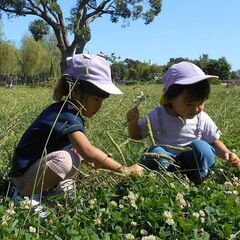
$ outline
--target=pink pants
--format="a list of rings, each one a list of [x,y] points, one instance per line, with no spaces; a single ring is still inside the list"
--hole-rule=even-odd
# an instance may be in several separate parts
[[[72,149],[68,149],[66,150],[62,150],[54,152],[51,153],[45,156],[41,159],[40,159],[27,169],[27,170],[23,175],[18,177],[12,178],[12,180],[14,184],[20,191],[23,190],[26,185],[29,181],[34,181],[34,180],[37,174],[38,178],[43,175],[46,168],[46,167],[49,168],[57,175],[63,180],[71,178],[74,178],[80,165],[82,160],[83,160],[80,155],[78,155],[76,151]]]

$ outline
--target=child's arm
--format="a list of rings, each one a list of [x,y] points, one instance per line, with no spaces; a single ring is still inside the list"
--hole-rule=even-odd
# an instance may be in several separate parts
[[[99,149],[93,146],[88,139],[82,132],[78,131],[68,134],[68,137],[70,141],[79,154],[87,161],[94,164],[94,169],[102,168],[129,175],[133,174],[134,172],[138,172],[140,175],[140,169],[133,165],[129,167],[125,167],[121,164],[117,162],[105,153]]]
[[[228,149],[220,140],[217,140],[213,142],[212,145],[216,152],[216,155],[223,159],[224,159],[230,163],[233,167],[240,167],[240,160],[238,156],[234,153],[229,150]]]
[[[128,128],[128,133],[130,138],[137,140],[142,139],[140,129],[138,125],[139,115],[139,111],[137,107],[133,107],[135,108],[130,109],[127,114]]]

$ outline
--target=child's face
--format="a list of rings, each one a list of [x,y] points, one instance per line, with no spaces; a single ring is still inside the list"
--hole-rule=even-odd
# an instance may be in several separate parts
[[[103,103],[104,98],[99,97],[95,96],[89,96],[85,98],[84,99],[82,103],[84,105],[84,109],[82,111],[83,116],[90,118],[91,117],[97,113],[101,107],[102,105],[102,101]]]
[[[169,101],[172,107],[170,110],[170,112],[172,115],[177,117],[178,116],[182,117],[184,119],[191,119],[199,113],[204,110],[204,102],[203,100],[199,101],[189,101],[188,94],[188,92],[187,91],[183,91],[182,93],[175,98]]]

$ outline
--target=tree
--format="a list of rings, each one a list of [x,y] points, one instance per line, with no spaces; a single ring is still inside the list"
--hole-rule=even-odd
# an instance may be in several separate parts
[[[0,20],[0,41],[3,40],[4,36],[4,33],[2,31],[3,25],[1,19]]]
[[[21,51],[21,68],[23,76],[25,82],[29,83],[30,82],[34,83],[36,78],[41,75],[43,75],[47,72],[50,72],[51,64],[51,58],[49,57],[49,53],[46,48],[44,48],[40,42],[36,42],[33,38],[27,37],[25,37],[22,42]]]
[[[80,53],[82,52],[86,44],[91,38],[90,24],[96,19],[105,15],[109,15],[111,22],[115,23],[122,19],[126,22],[142,18],[145,22],[147,24],[151,23],[161,10],[161,4],[162,0],[131,0],[127,1],[123,0],[104,0],[100,1],[94,0],[77,0],[75,5],[71,8],[71,15],[66,26],[64,16],[60,6],[57,0],[0,0],[0,11],[6,12],[10,16],[22,16],[31,15],[39,17],[47,23],[53,30],[56,36],[59,48],[62,56],[61,67],[62,71],[64,70],[66,57],[71,56],[77,47]],[[68,32],[73,33],[73,39],[71,43],[68,42],[67,36]]]
[[[202,70],[207,74],[210,74],[219,76],[219,79],[223,80],[227,80],[230,79],[231,74],[230,69],[231,71],[231,66],[227,61],[225,57],[223,57],[216,60],[210,59],[205,69]]]
[[[1,54],[0,63],[0,75],[7,76],[11,76],[16,75],[19,69],[18,64],[18,54],[17,50],[14,46],[14,45],[9,42],[5,41],[0,41],[0,56]]]
[[[35,40],[38,41],[44,38],[44,36],[48,35],[49,33],[49,25],[44,22],[43,20],[39,19],[37,20],[35,20],[31,22],[29,26],[29,30],[32,34]]]

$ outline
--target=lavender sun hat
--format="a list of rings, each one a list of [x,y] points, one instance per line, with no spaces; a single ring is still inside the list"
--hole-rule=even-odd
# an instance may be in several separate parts
[[[184,61],[179,63],[178,63],[171,66],[167,71],[164,76],[163,81],[164,88],[164,92],[166,92],[170,86],[174,84],[185,85],[193,84],[206,79],[217,79],[220,77],[213,75],[207,75],[196,65],[190,62]]]
[[[76,54],[66,59],[67,67],[63,73],[62,77],[67,76],[72,77],[78,81],[86,81],[91,83],[102,90],[110,94],[123,94],[122,91],[113,84],[111,76],[111,71],[110,66],[104,57],[98,55],[82,54]],[[59,100],[64,96],[60,93],[61,89],[57,86],[61,85],[59,83],[55,88],[53,92],[53,100]],[[60,81],[64,81],[61,78]]]
[[[113,94],[122,94],[122,92],[112,83],[111,74],[111,70],[109,65],[105,58],[98,55],[81,54],[77,54],[72,57],[67,58],[67,68],[63,75],[67,75],[79,80],[80,81],[87,81],[93,84],[102,90],[108,93]]]

